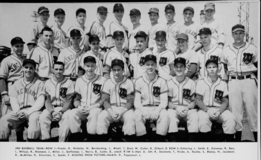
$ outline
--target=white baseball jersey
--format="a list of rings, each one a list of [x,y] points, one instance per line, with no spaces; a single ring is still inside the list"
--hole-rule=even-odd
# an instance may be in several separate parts
[[[228,75],[234,75],[232,76],[241,75],[246,72],[253,72],[257,70],[253,63],[257,62],[258,56],[258,52],[257,47],[251,44],[247,43],[246,44],[238,49],[237,48],[233,46],[233,44],[226,47],[223,52],[222,60],[226,65],[227,63],[228,71]]]
[[[218,21],[216,20],[215,20],[210,23],[209,24],[205,21],[200,27],[201,28],[205,27],[210,29],[212,33],[212,39],[211,41],[215,43],[213,44],[224,43],[225,45],[225,40],[226,38],[224,29],[224,25]]]
[[[106,31],[104,26],[98,21],[94,21],[91,26],[89,32],[91,35],[97,35],[99,37],[100,41],[100,45],[101,47],[105,47],[106,45]]]
[[[45,82],[45,93],[50,95],[52,105],[58,107],[63,107],[64,103],[66,100],[66,96],[74,93],[74,82],[69,79],[70,78],[64,77],[64,79],[62,81],[58,82],[53,77],[49,79]]]
[[[172,51],[174,52],[176,50],[177,44],[176,36],[180,33],[181,33],[180,30],[181,26],[180,23],[176,22],[172,24],[166,24],[165,29],[167,37],[166,36],[167,42],[167,48]]]
[[[190,64],[194,63],[195,64],[199,65],[199,54],[194,51],[195,50],[188,49],[186,52],[177,54],[176,57],[177,58],[181,57],[185,59],[186,59],[186,69],[185,73],[187,72],[190,66]]]
[[[136,80],[135,85],[135,92],[139,92],[141,95],[141,104],[144,106],[156,106],[160,105],[161,101],[161,96],[163,93],[169,93],[168,92],[168,87],[166,81],[162,78],[157,75],[156,75],[154,79],[150,81],[146,78],[145,74],[142,76],[141,76]],[[167,101],[167,98],[168,94],[166,94],[165,100],[166,99]],[[135,101],[137,100],[135,96]]]
[[[135,79],[143,75],[146,70],[144,66],[145,62],[145,56],[150,54],[154,54],[148,49],[145,50],[141,53],[137,52],[133,53],[130,54],[130,64],[133,66],[134,70],[134,74],[133,78]]]
[[[87,31],[90,31],[87,29],[88,28],[84,26],[84,28],[81,27],[77,21],[76,24],[73,26],[69,27],[68,32],[67,30],[67,35],[70,36],[70,34],[71,30],[76,29],[80,31],[82,36],[80,37],[82,37],[82,41],[80,43],[80,48],[83,49],[84,49],[84,42],[86,38],[86,36],[85,36]],[[68,44],[68,46],[71,46],[72,45],[70,41]]]
[[[170,101],[171,102],[174,104],[181,105],[189,105],[190,102],[193,101],[194,96],[196,88],[196,84],[194,81],[187,77],[181,83],[176,80],[176,77],[172,77],[167,83],[169,91],[169,92],[168,96],[171,98]]]
[[[116,82],[114,79],[114,78],[109,79],[106,81],[102,90],[102,92],[110,95],[110,102],[111,106],[124,107],[127,103],[127,96],[133,93],[134,93],[134,86],[133,82],[125,77],[124,78],[121,82]]]
[[[80,65],[80,58],[85,51],[83,50],[85,49],[82,49],[77,52],[73,49],[73,46],[71,46],[63,50],[62,51],[59,55],[58,60],[59,61],[63,62],[65,64],[65,68],[64,75],[68,76],[73,73],[77,75],[78,73],[78,68]]]
[[[45,94],[44,89],[44,83],[40,80],[35,77],[31,82],[27,84],[24,80],[24,78],[21,78],[14,82],[14,83],[10,88],[9,92],[9,96],[16,98],[17,98],[18,103],[20,108],[21,108],[24,106],[29,106],[27,105],[33,106],[38,97]]]
[[[67,48],[69,41],[69,37],[67,37],[65,32],[60,28],[59,28],[56,26],[52,26],[51,29],[53,30],[54,34],[54,46],[59,49],[61,50],[65,48]]]
[[[157,59],[157,65],[160,78],[161,77],[166,80],[169,80],[172,76],[169,75],[170,71],[170,69],[169,65],[172,63],[174,63],[175,56],[173,52],[174,51],[172,51],[168,49],[160,53],[156,53]]]
[[[210,106],[219,107],[222,105],[222,100],[223,98],[228,96],[228,88],[227,83],[223,81],[219,78],[218,79],[215,83],[210,82],[207,77],[204,78],[199,80],[196,85],[196,96],[202,100],[206,106]]]
[[[33,23],[33,25],[31,31],[30,40],[36,42],[36,43],[40,42],[39,35],[40,33],[44,27],[48,27],[48,25],[44,25],[41,21],[41,20],[38,21]]]
[[[188,26],[183,23],[182,25],[181,23],[180,32],[181,33],[186,33],[188,36],[189,37],[188,42],[189,49],[190,49],[195,45],[198,40],[199,42],[198,34],[200,27],[201,26],[195,23],[193,23]]]
[[[155,40],[155,36],[157,35],[155,35],[157,31],[165,30],[164,26],[161,24],[158,23],[153,26],[151,26],[151,27],[148,31],[149,42],[148,46],[149,48],[153,47],[153,51],[156,51],[157,49],[156,41]]]
[[[81,55],[83,56],[80,57],[80,65],[83,69],[84,67],[84,58],[88,57],[89,56],[93,56],[96,60],[96,67],[97,67],[95,71],[96,74],[99,75],[103,76],[103,65],[102,61],[103,59],[103,55],[100,53],[99,52],[96,56],[92,51],[93,50],[90,50],[85,53]]]
[[[40,42],[37,47],[31,50],[30,54],[27,55],[27,58],[30,59],[34,60],[38,65],[38,70],[37,72],[40,77],[49,78],[52,76],[52,69],[54,61],[54,58],[58,58],[59,53],[57,49],[53,47],[50,48],[50,50],[47,50]]]
[[[133,50],[135,49],[136,45],[136,39],[134,38],[138,31],[144,31],[147,35],[148,33],[148,32],[145,26],[143,25],[142,25],[138,26],[138,27],[134,29],[132,28],[129,33],[128,35],[129,39],[129,48],[130,52],[134,52]]]

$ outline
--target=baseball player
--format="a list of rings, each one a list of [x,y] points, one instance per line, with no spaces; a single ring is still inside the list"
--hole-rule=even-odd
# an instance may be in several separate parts
[[[109,25],[109,32],[107,38],[108,36],[108,42],[107,46],[110,47],[114,46],[114,42],[112,38],[113,38],[112,35],[113,35],[115,31],[122,31],[124,34],[124,42],[123,47],[122,45],[124,51],[128,52],[128,29],[123,23],[122,25],[122,21],[124,14],[124,8],[122,4],[120,3],[116,3],[113,8],[114,18],[114,19]]]
[[[83,69],[84,67],[84,61],[85,57],[91,56],[95,57],[96,61],[96,67],[95,72],[98,76],[99,75],[103,76],[103,56],[100,51],[100,40],[98,36],[96,35],[91,35],[89,38],[89,42],[91,50],[90,50],[83,54],[82,55],[80,58],[80,65]]]
[[[40,137],[40,129],[38,121],[41,112],[40,110],[44,105],[45,98],[44,89],[44,83],[38,79],[35,75],[35,71],[36,63],[32,60],[26,58],[23,62],[23,68],[24,76],[15,81],[13,85],[8,89],[10,89],[9,93],[11,106],[13,110],[7,114],[0,119],[0,137],[1,141],[8,141],[9,137],[11,134],[11,129],[20,129],[22,124],[28,121],[29,123],[28,129],[27,131],[28,135],[27,141],[37,141]]]
[[[67,117],[69,112],[68,112],[72,107],[72,99],[74,95],[74,82],[72,81],[68,78],[63,76],[64,68],[64,63],[58,61],[54,63],[53,68],[53,72],[54,76],[45,82],[45,86],[44,86],[47,97],[45,105],[45,109],[41,114],[39,118],[39,120],[41,131],[41,140],[44,141],[50,141],[51,137],[50,133],[51,127],[51,123],[54,122],[59,122],[59,141],[62,142],[66,141],[67,136],[69,132],[69,127],[68,122],[69,124]]]
[[[130,54],[130,63],[133,68],[133,78],[136,79],[144,74],[146,70],[144,66],[145,60],[145,56],[149,54],[153,54],[151,50],[147,48],[147,34],[143,31],[138,31],[136,35],[135,34],[136,44],[137,52],[133,53]]]
[[[148,43],[148,47],[151,51],[155,52],[157,49],[155,38],[155,35],[157,31],[163,30],[165,29],[163,25],[158,23],[159,15],[159,9],[157,8],[150,8],[149,13],[148,11],[150,21],[151,23],[151,27],[148,31],[149,42]]]
[[[123,61],[125,65],[124,70],[124,75],[127,77],[129,77],[130,73],[129,72],[128,66],[127,64],[129,57],[128,53],[123,50],[124,38],[125,36],[123,31],[115,31],[113,34],[114,44],[115,42],[115,47],[111,49],[104,55],[103,68],[104,71],[103,72],[104,77],[107,79],[111,76],[113,75],[111,74],[110,76],[111,70],[111,63],[113,59],[119,59]]]
[[[200,13],[200,23],[202,26],[205,21],[205,14],[204,10],[201,10]]]
[[[38,12],[37,12],[39,16],[39,20],[33,24],[33,26],[31,30],[31,41],[35,42],[36,43],[40,42],[41,39],[40,38],[41,34],[40,34],[42,30],[44,27],[48,27],[47,23],[49,19],[50,16],[48,8],[47,8],[43,6],[41,6],[40,8],[39,6]]]
[[[156,39],[157,51],[156,53],[157,57],[157,63],[159,76],[166,80],[168,80],[172,77],[170,76],[175,76],[174,67],[174,66],[173,62],[175,58],[175,54],[170,50],[166,48],[166,42],[167,44],[166,37],[166,32],[164,31],[157,31],[156,34],[155,41]]]
[[[31,50],[35,48],[36,46],[37,48],[37,43],[33,42],[35,41],[31,41],[27,43],[27,46],[30,53],[31,51]]]
[[[146,141],[146,136],[147,132],[144,124],[147,120],[152,121],[156,121],[156,141],[164,141],[165,137],[167,134],[169,126],[169,119],[168,114],[166,108],[168,104],[168,89],[166,81],[162,78],[157,75],[155,71],[156,71],[156,67],[157,61],[156,56],[152,55],[147,55],[145,58],[146,73],[137,79],[135,83],[135,101],[134,99],[135,112],[136,134],[138,141]]]
[[[199,116],[199,130],[201,134],[201,141],[207,142],[211,141],[211,132],[212,120],[222,124],[223,130],[225,134],[225,140],[228,142],[233,142],[234,138],[234,135],[236,131],[236,122],[235,118],[232,113],[228,109],[228,88],[227,83],[221,80],[218,75],[218,68],[219,62],[215,59],[208,59],[205,64],[205,66],[207,69],[207,77],[202,78],[197,82],[196,89],[196,103],[199,108],[198,114]]]
[[[97,123],[98,115],[101,111],[104,100],[101,96],[101,90],[103,87],[106,79],[100,75],[97,75],[95,72],[97,65],[97,60],[94,56],[90,55],[90,56],[85,57],[83,61],[84,63],[85,74],[81,77],[77,79],[76,83],[75,88],[76,95],[74,99],[74,103],[75,109],[71,110],[69,114],[69,120],[70,132],[72,133],[69,138],[73,140],[71,141],[77,141],[81,131],[81,121],[87,119],[87,125],[88,141],[94,141],[98,140],[96,134],[98,130],[97,129]]]
[[[59,52],[56,48],[52,47],[53,37],[53,32],[51,28],[47,27],[46,27],[44,28],[43,28],[40,34],[41,34],[41,39],[42,39],[40,43],[38,43],[38,46],[32,50],[31,51],[27,56],[27,58],[34,60],[37,64],[36,71],[38,75],[40,80],[46,81],[47,79],[51,78],[52,74],[52,70],[53,64],[57,59],[59,54]]]
[[[63,28],[61,28],[64,23],[65,19],[65,11],[61,8],[59,8],[54,11],[54,17],[56,24],[57,25],[52,26],[51,29],[53,30],[54,34],[53,39],[54,37],[54,45],[57,49],[58,47],[59,52],[65,48],[67,48],[69,40],[69,39],[66,35],[66,33],[61,29]]]
[[[199,130],[198,127],[198,123],[199,117],[197,111],[198,110],[193,107],[195,107],[194,96],[195,95],[196,83],[192,80],[186,76],[186,59],[181,57],[175,59],[174,63],[174,67],[176,74],[176,76],[167,81],[168,88],[169,90],[169,95],[168,93],[169,99],[168,112],[170,120],[169,128],[168,133],[169,131],[169,135],[168,137],[170,142],[177,141],[178,133],[178,128],[179,120],[184,120],[187,122],[187,126],[189,134],[189,141],[192,142],[196,142],[197,140],[197,134]]]
[[[103,140],[107,139],[108,130],[109,124],[115,122],[119,122],[119,121],[123,122],[123,127],[124,137],[126,141],[133,141],[135,134],[135,128],[134,111],[133,107],[134,95],[134,85],[132,81],[124,76],[124,69],[125,65],[123,60],[118,59],[114,59],[111,64],[113,76],[112,78],[106,81],[102,90],[102,97],[105,99],[104,104],[104,110],[99,114],[97,124],[97,133],[102,141]]]
[[[85,53],[85,50],[80,47],[80,44],[82,39],[82,35],[80,30],[76,29],[72,29],[70,32],[70,40],[72,45],[63,50],[62,51],[59,55],[58,60],[59,61],[64,63],[65,64],[65,68],[64,75],[67,77],[71,77],[71,78],[74,82],[76,79],[79,75],[78,75],[80,64],[80,59],[83,53]]]
[[[224,49],[223,56],[223,61],[227,67],[227,74],[229,77],[228,85],[229,87],[229,105],[233,114],[236,118],[238,126],[237,125],[236,141],[241,141],[241,135],[243,128],[242,119],[243,121],[243,108],[245,108],[247,113],[248,121],[250,128],[254,135],[255,141],[257,141],[258,119],[258,111],[257,106],[258,108],[257,98],[258,100],[257,79],[254,72],[257,72],[257,69],[258,52],[257,47],[249,43],[244,40],[245,36],[245,28],[242,24],[237,24],[232,27],[232,36],[234,40],[234,43],[229,45]]]

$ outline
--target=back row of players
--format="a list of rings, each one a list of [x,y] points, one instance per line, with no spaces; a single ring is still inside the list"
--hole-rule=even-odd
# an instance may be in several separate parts
[[[79,28],[70,29],[70,40],[71,46],[59,51],[52,45],[55,32],[48,27],[44,27],[40,33],[37,47],[32,49],[27,58],[34,61],[26,60],[24,66],[29,62],[35,67],[39,80],[46,81],[43,95],[51,95],[50,110],[42,113],[41,134],[36,134],[37,124],[31,125],[33,132],[28,138],[37,139],[40,135],[42,140],[49,139],[48,128],[52,118],[56,119],[57,114],[61,124],[60,139],[65,139],[64,133],[68,134],[68,126],[70,126],[70,132],[77,136],[80,123],[78,116],[84,118],[88,115],[87,129],[89,134],[106,135],[109,122],[120,120],[124,115],[128,117],[128,123],[124,125],[123,129],[126,136],[136,135],[140,136],[144,135],[144,119],[158,119],[157,126],[157,133],[160,140],[166,134],[168,129],[171,141],[175,141],[177,129],[178,119],[187,117],[191,141],[195,140],[193,133],[201,132],[207,135],[202,137],[208,137],[211,126],[210,119],[225,123],[223,129],[227,136],[227,140],[232,141],[235,132],[238,142],[240,140],[242,128],[243,106],[245,104],[250,126],[256,138],[257,134],[257,87],[256,78],[254,74],[257,70],[257,49],[252,45],[244,41],[245,30],[243,25],[235,25],[232,29],[232,35],[235,41],[223,51],[215,41],[215,34],[208,28],[201,28],[198,33],[203,48],[196,52],[189,48],[190,36],[186,33],[179,33],[174,37],[177,42],[178,49],[171,50],[170,45],[177,44],[172,41],[169,46],[170,41],[168,31],[164,30],[156,31],[154,40],[156,46],[152,48],[148,47],[148,40],[146,32],[138,30],[134,37],[136,44],[130,55],[126,52],[126,32],[119,30],[112,32],[113,41],[107,41],[112,43],[114,47],[104,54],[100,52],[102,41],[99,36],[90,33],[85,36]],[[1,91],[4,105],[2,105],[3,114],[8,113],[8,107],[4,107],[8,103],[10,95],[12,110],[16,106],[16,119],[20,117],[19,111],[25,109],[31,112],[23,112],[26,116],[38,113],[34,109],[41,106],[40,102],[35,104],[24,96],[27,91],[36,99],[39,90],[30,91],[26,89],[27,85],[24,80],[15,82],[21,75],[23,61],[21,57],[24,41],[16,36],[11,42],[14,54],[4,59],[1,65],[1,83],[4,87]],[[1,125],[5,126],[1,132],[3,139],[7,138],[10,123],[10,116],[15,117],[12,112],[1,119]],[[77,96],[74,96],[74,107],[78,108],[76,113],[65,116],[70,105],[65,100],[71,100],[69,95],[74,94],[74,88]],[[73,82],[77,79],[75,87],[61,86],[70,80],[62,76],[69,77]],[[122,4],[114,4],[114,14],[124,11]],[[174,6],[167,5],[165,11],[167,15],[172,15],[175,11]],[[104,76],[107,81],[103,84],[88,83],[97,80]],[[213,12],[214,4],[210,3],[205,5],[206,12]],[[107,11],[106,7],[99,7],[97,12],[106,15]],[[86,49],[85,45],[81,45],[87,36],[88,45],[91,49],[85,53]],[[38,10],[39,14],[48,12],[48,8],[42,7]],[[132,108],[134,87],[135,89],[135,114]],[[68,122],[62,124],[62,117],[70,117],[74,115]],[[99,108],[103,105],[106,110],[100,111],[94,109],[91,115],[91,108]],[[156,13],[158,17],[158,10],[151,7],[149,14]],[[201,110],[197,113],[193,108],[196,103]],[[76,13],[77,17],[80,13],[86,14],[85,10],[80,9]],[[60,9],[55,11],[56,15],[61,15],[64,11]],[[194,13],[190,6],[183,11]],[[19,105],[13,103],[19,101],[17,95],[22,95]],[[229,92],[225,83],[220,78],[229,82]],[[229,95],[229,105],[233,114],[228,111],[228,93]],[[94,97],[98,95],[99,103],[92,95],[93,91]],[[14,86],[19,88],[9,89],[9,95],[8,88]],[[95,63],[95,67],[89,64],[87,62]],[[131,77],[133,81],[127,80],[126,77]],[[101,97],[100,91],[105,94]],[[96,121],[90,121],[93,117]],[[164,108],[170,107],[168,111]],[[171,112],[170,116],[165,115]],[[13,102],[12,98],[17,98]],[[31,67],[25,67],[26,70]],[[168,95],[170,99],[168,104]],[[158,77],[155,70],[158,72]]]

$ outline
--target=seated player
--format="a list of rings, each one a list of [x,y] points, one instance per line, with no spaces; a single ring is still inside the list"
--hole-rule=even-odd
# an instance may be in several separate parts
[[[58,61],[54,63],[53,68],[53,77],[45,82],[45,93],[47,98],[45,103],[45,107],[46,109],[41,113],[39,121],[41,130],[41,140],[49,142],[51,138],[50,132],[51,128],[51,123],[54,122],[59,122],[59,141],[64,142],[62,141],[66,141],[66,135],[68,135],[69,130],[68,123],[66,118],[68,113],[68,110],[72,108],[72,98],[74,94],[74,82],[68,78],[63,76],[64,70],[64,63]]]
[[[133,141],[135,133],[135,128],[134,111],[133,107],[134,95],[134,85],[131,80],[126,78],[123,74],[125,65],[123,61],[119,59],[114,59],[110,65],[112,69],[113,77],[105,82],[104,87],[102,91],[102,97],[105,99],[104,104],[104,110],[99,114],[97,124],[97,133],[101,141],[106,141],[108,137],[108,129],[111,123],[120,121],[123,122],[123,127],[124,137],[125,141]]]
[[[0,120],[0,141],[8,141],[9,137],[11,134],[11,129],[18,129],[24,123],[28,121],[29,125],[28,124],[27,136],[27,140],[32,142],[37,141],[40,137],[40,127],[38,121],[39,117],[41,113],[40,109],[44,106],[45,97],[44,90],[44,83],[40,80],[35,77],[36,64],[35,61],[26,58],[23,62],[23,68],[24,76],[16,81],[14,83],[9,89],[10,103],[11,103],[12,111],[3,116]]]
[[[170,142],[177,141],[178,128],[179,120],[184,120],[188,123],[187,124],[189,135],[189,141],[192,142],[196,142],[197,138],[196,138],[198,131],[198,116],[197,109],[194,109],[195,105],[194,98],[196,83],[192,80],[187,77],[185,72],[186,70],[186,59],[179,57],[174,60],[174,68],[176,75],[177,76],[173,77],[167,82],[169,90],[169,101],[168,112],[170,120],[169,131],[169,140]]]
[[[86,56],[83,61],[84,65],[85,73],[82,77],[78,78],[76,82],[75,89],[76,95],[74,99],[74,103],[75,109],[71,110],[69,114],[69,120],[70,132],[72,133],[70,136],[70,141],[80,141],[81,135],[81,125],[82,121],[87,120],[88,120],[87,125],[87,131],[88,135],[87,137],[88,141],[97,141],[96,137],[97,129],[96,130],[98,114],[101,112],[103,103],[104,100],[101,97],[101,90],[103,87],[104,83],[106,79],[100,75],[97,75],[95,72],[97,66],[97,62],[95,57],[93,56]]]
[[[201,141],[208,142],[212,140],[210,134],[212,125],[212,121],[214,121],[222,124],[223,130],[225,134],[225,138],[227,142],[232,142],[234,138],[233,138],[236,131],[236,121],[234,116],[228,109],[228,88],[227,83],[221,80],[218,75],[218,61],[215,59],[208,59],[205,65],[207,72],[207,77],[204,78],[198,81],[196,87],[196,103],[200,109],[199,109],[198,113],[199,117],[199,130],[201,133],[200,137],[202,138]]]
[[[156,141],[164,141],[168,130],[169,124],[169,119],[168,114],[166,108],[168,104],[168,90],[166,82],[164,79],[157,75],[155,71],[157,66],[156,64],[157,62],[156,56],[152,55],[147,55],[145,58],[145,66],[146,70],[145,74],[137,79],[135,83],[135,101],[134,99],[135,112],[136,134],[138,137],[138,141],[146,141],[146,136],[147,132],[146,131],[145,124],[146,120],[153,121],[157,121],[156,128],[156,133],[157,137]]]

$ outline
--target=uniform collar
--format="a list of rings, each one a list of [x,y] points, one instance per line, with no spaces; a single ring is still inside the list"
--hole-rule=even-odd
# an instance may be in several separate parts
[[[173,82],[178,85],[181,85],[187,82],[189,79],[188,77],[184,77],[186,78],[181,82],[177,81],[176,76],[174,77],[172,77]]]
[[[54,74],[53,77],[51,77],[50,81],[51,79],[52,83],[57,84],[58,83],[63,83],[67,81],[69,79],[66,77],[64,77],[63,80],[62,80],[59,82],[55,79]]]
[[[122,81],[118,82],[117,83],[112,75],[111,79],[114,84],[120,84],[126,81],[127,78],[124,76],[122,77],[124,77]]]
[[[37,45],[43,50],[47,52],[52,52],[53,51],[53,47],[51,46],[49,50],[43,46],[43,43],[42,45],[43,42],[40,43]]]
[[[219,83],[220,83],[221,79],[219,77],[215,83],[210,82],[208,79],[208,77],[205,77],[203,78],[206,83],[210,86],[215,85]]]
[[[147,73],[144,73],[142,76],[143,79],[146,83],[150,84],[149,83],[157,81],[158,77],[157,73],[154,78],[154,80],[153,78],[150,82],[149,80],[146,76]]]

